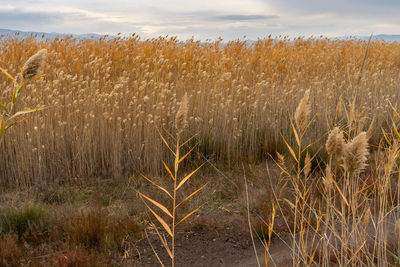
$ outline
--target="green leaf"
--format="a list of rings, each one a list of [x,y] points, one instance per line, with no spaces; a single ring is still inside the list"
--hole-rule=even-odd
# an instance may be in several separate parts
[[[9,112],[7,108],[4,104],[0,103],[0,108],[3,109],[8,115]]]
[[[16,93],[18,92],[16,91],[15,90],[12,96],[12,104],[14,105],[16,103],[17,95]]]
[[[4,136],[5,132],[7,129],[7,120],[3,120],[5,121],[1,122],[0,134],[0,138]]]
[[[25,85],[25,83],[22,83],[17,90],[16,96],[16,98],[24,87]]]

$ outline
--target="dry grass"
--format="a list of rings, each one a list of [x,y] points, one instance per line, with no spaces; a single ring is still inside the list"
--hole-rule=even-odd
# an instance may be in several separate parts
[[[399,45],[380,42],[371,42],[360,82],[358,80],[367,42],[318,40],[260,40],[251,46],[238,40],[224,45],[219,42],[203,44],[190,40],[184,43],[164,38],[141,41],[135,36],[129,39],[116,39],[109,41],[58,39],[52,41],[38,42],[33,39],[0,39],[0,65],[15,77],[28,58],[41,48],[47,48],[48,54],[43,71],[47,76],[28,85],[19,107],[49,106],[49,110],[32,118],[16,128],[2,141],[0,158],[1,180],[4,185],[28,185],[33,183],[62,182],[66,180],[99,177],[124,177],[140,172],[155,174],[162,172],[162,161],[168,153],[155,128],[164,128],[172,133],[178,100],[186,93],[191,103],[188,119],[189,133],[198,133],[199,152],[208,158],[239,167],[241,161],[256,162],[283,148],[280,134],[290,137],[289,143],[293,144],[290,121],[298,103],[306,89],[310,89],[310,104],[316,117],[306,138],[316,141],[333,126],[375,119],[371,140],[380,140],[380,127],[388,125],[391,112],[388,100],[394,103],[399,99],[400,61]],[[9,99],[13,86],[5,77],[0,77],[1,101]],[[356,97],[353,111],[344,109]]]
[[[282,158],[277,164],[282,171],[281,175],[287,180],[290,185],[287,189],[293,195],[288,198],[275,198],[275,204],[286,219],[293,218],[293,224],[287,224],[292,239],[290,248],[293,266],[397,266],[399,262],[399,240],[398,235],[399,201],[399,173],[398,168],[399,154],[398,113],[394,107],[393,127],[388,131],[383,130],[384,137],[377,146],[375,155],[371,155],[369,149],[369,135],[360,128],[348,123],[342,130],[336,127],[330,132],[325,145],[330,158],[324,174],[320,166],[311,175],[309,166],[315,158],[317,154],[309,156],[307,149],[309,144],[303,142],[303,138],[307,133],[302,131],[303,127],[292,128],[297,143],[293,146],[287,144],[289,155],[294,160],[295,164],[286,164]],[[293,211],[287,212],[281,208],[281,203],[289,203]],[[304,122],[296,125],[306,125],[313,122],[307,118]],[[297,111],[304,107],[304,100],[307,96],[300,102]],[[270,245],[265,240],[266,254]],[[306,154],[304,162],[300,160]],[[273,227],[273,223],[269,223],[268,227]],[[271,222],[276,214],[273,212]],[[334,165],[334,172],[330,171]],[[321,192],[318,196],[315,191]],[[347,137],[342,137],[345,132]]]
[[[24,90],[29,92],[15,104],[15,111],[33,107],[48,106],[50,110],[38,114],[10,129],[0,142],[0,179],[2,187],[72,183],[85,183],[91,178],[117,178],[136,177],[137,173],[160,174],[165,166],[175,166],[170,173],[174,185],[169,194],[173,202],[167,209],[161,201],[140,193],[145,199],[159,208],[172,219],[171,225],[157,215],[157,219],[172,238],[170,247],[163,243],[174,265],[174,228],[181,221],[175,222],[176,198],[189,199],[176,192],[191,174],[178,181],[180,141],[186,139],[183,129],[188,128],[188,136],[195,135],[199,146],[187,158],[190,164],[198,159],[238,166],[243,162],[257,162],[279,152],[276,161],[281,171],[279,193],[273,191],[273,201],[268,206],[273,217],[267,218],[266,264],[270,263],[268,255],[276,225],[275,215],[283,217],[292,237],[291,250],[293,266],[329,265],[350,266],[385,266],[398,264],[399,242],[389,239],[398,236],[400,192],[398,157],[400,135],[398,131],[400,118],[396,104],[400,99],[400,44],[379,42],[285,39],[278,41],[270,39],[260,40],[252,45],[239,41],[222,44],[218,42],[202,44],[191,40],[184,42],[163,38],[141,41],[134,36],[128,39],[90,40],[56,39],[52,41],[38,42],[33,39],[0,39],[0,65],[13,77],[17,77],[21,65],[25,71],[21,76],[29,79],[36,76],[42,52],[29,59],[36,51],[48,51],[47,62],[43,70],[48,76],[28,84]],[[107,244],[121,252],[125,250],[116,229],[112,238],[107,235],[109,221],[99,213],[81,213],[72,224],[70,242],[101,250]],[[0,80],[0,103],[11,98],[16,87],[4,75]],[[72,262],[79,262],[88,255],[81,251],[67,251],[53,261],[62,261],[64,254]],[[17,225],[29,225],[29,231],[24,228],[17,240],[26,239],[27,233],[36,232],[31,226],[29,217],[18,215]],[[159,133],[173,132],[177,128],[177,139],[170,135],[166,139],[175,140],[176,150],[164,145]],[[2,236],[0,244],[4,247],[15,247],[15,236]],[[2,261],[24,252],[12,249],[0,255]],[[67,201],[61,196],[43,197],[54,203]],[[177,99],[183,98],[181,107],[178,111]]]

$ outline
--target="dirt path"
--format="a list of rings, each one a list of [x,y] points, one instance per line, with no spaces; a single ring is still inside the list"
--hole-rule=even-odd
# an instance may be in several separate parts
[[[221,267],[254,267],[258,266],[249,234],[235,226],[232,226],[221,229],[214,229],[208,228],[198,229],[187,232],[180,232],[176,241],[176,267],[183,267],[192,266],[195,267],[201,267],[205,266],[210,267],[216,266]],[[133,266],[159,266],[159,264],[146,240],[142,240],[137,244],[138,248]],[[274,256],[274,261],[277,266],[287,266],[290,262],[290,255],[286,245],[280,240],[276,240],[272,243],[271,252]],[[168,256],[164,251],[159,241],[154,236],[151,239],[154,246],[166,266],[170,266],[168,260]],[[261,266],[265,266],[264,261],[264,249],[261,242],[257,241],[257,250],[260,260]],[[270,266],[274,266],[272,261]]]

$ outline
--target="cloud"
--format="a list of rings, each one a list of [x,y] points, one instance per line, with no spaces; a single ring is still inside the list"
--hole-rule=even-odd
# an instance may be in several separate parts
[[[245,35],[250,39],[272,35],[308,36],[321,34],[333,36],[377,33],[398,33],[400,26],[400,17],[397,13],[400,8],[400,0],[338,0],[334,1],[322,0],[241,0],[168,0],[168,4],[163,0],[136,0],[132,1],[124,0],[71,0],[67,2],[63,0],[2,0],[0,8],[0,27],[27,31],[35,31],[69,33],[105,33],[114,34],[120,32],[129,35],[134,32],[145,38],[150,38],[162,35],[173,35],[183,39],[193,36],[200,39],[214,39],[220,36],[226,39],[234,39],[241,38]]]
[[[248,15],[234,14],[230,14],[228,15],[223,15],[214,17],[218,20],[237,21],[245,21],[258,20],[262,20],[277,19],[280,17],[276,15]]]
[[[131,21],[127,21],[119,16],[116,16],[93,12],[81,9],[68,7],[47,7],[43,8],[39,7],[30,7],[26,8],[5,6],[6,7],[0,7],[0,23],[4,29],[5,28],[27,31],[59,32],[62,33],[116,33],[120,31],[138,32],[138,28]]]
[[[62,19],[59,14],[55,13],[37,12],[32,12],[24,10],[20,8],[15,8],[11,9],[0,9],[0,23],[5,26],[6,24],[11,25],[36,24],[44,25],[52,23],[59,23]]]

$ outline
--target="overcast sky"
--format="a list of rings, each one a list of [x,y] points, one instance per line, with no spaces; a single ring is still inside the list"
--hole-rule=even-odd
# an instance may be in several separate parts
[[[126,34],[136,33],[143,38],[148,38],[163,35],[178,36],[179,40],[193,37],[203,40],[208,39],[214,40],[220,36],[225,40],[241,38],[253,39],[262,38],[269,35],[310,36],[317,36],[321,34],[327,36],[361,35],[380,34],[400,34],[400,0],[271,0],[139,0],[21,0],[0,0],[0,28],[26,31],[72,33],[88,33],[115,34],[119,32]]]

